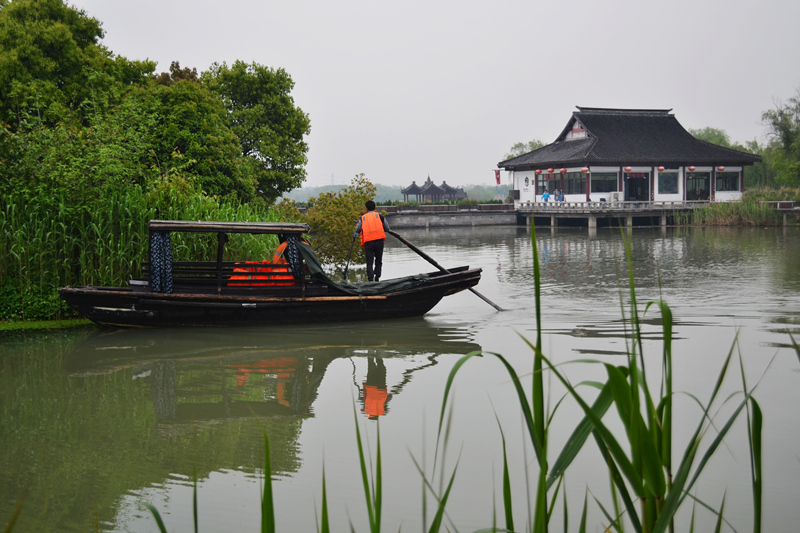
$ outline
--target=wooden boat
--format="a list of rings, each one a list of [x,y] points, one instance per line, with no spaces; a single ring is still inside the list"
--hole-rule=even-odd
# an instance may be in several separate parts
[[[302,240],[310,228],[307,224],[274,223],[166,221],[150,221],[150,260],[143,265],[144,277],[132,280],[128,287],[69,286],[59,290],[61,297],[75,310],[100,325],[149,327],[162,326],[251,325],[361,319],[378,319],[424,315],[445,296],[471,288],[479,282],[482,269],[470,269],[466,266],[372,283],[338,283],[327,277],[310,245]],[[223,261],[224,251],[230,235],[238,233],[257,235],[277,235],[287,241],[287,264]],[[217,261],[172,261],[171,236],[172,232],[209,233],[217,235]]]

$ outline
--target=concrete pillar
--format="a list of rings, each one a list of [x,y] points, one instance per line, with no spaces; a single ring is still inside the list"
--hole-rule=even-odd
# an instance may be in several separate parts
[[[633,217],[631,216],[627,216],[626,219],[626,225],[628,228],[632,228],[633,226]]]
[[[558,221],[557,217],[553,216],[551,216],[550,226],[553,227],[557,227],[558,225]]]
[[[788,226],[789,224],[788,218],[788,214],[784,212],[783,217],[783,226]]]
[[[661,223],[660,221],[661,226],[666,226],[667,224],[667,215],[666,211],[661,214]]]
[[[597,217],[594,215],[589,215],[588,220],[588,228],[596,230],[597,226]]]

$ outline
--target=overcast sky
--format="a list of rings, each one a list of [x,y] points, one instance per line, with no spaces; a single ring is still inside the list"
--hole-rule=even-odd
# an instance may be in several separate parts
[[[72,4],[103,23],[105,45],[120,56],[157,61],[157,72],[167,71],[172,60],[202,72],[215,62],[246,61],[286,70],[295,81],[294,101],[311,119],[306,185],[344,184],[361,171],[376,184],[405,185],[428,178],[458,186],[493,182],[493,170],[514,143],[536,139],[552,143],[577,106],[670,109],[686,129],[712,127],[725,130],[734,141],[767,140],[760,114],[797,94],[800,83],[800,3],[796,0],[673,0],[669,2],[610,0],[531,1],[339,0],[248,0],[137,0],[76,0]]]

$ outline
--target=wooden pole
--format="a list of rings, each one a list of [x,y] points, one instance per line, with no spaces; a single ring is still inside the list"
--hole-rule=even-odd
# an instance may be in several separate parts
[[[395,232],[391,230],[387,232],[396,238],[431,264],[436,267],[441,271],[447,273],[451,273],[432,258]],[[504,311],[504,309],[500,307],[471,287],[468,289],[498,311]]]

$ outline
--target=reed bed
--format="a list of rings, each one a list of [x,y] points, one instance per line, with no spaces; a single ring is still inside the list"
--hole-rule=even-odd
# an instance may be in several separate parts
[[[778,226],[783,224],[782,215],[770,207],[752,199],[747,199],[737,202],[719,202],[687,212],[676,213],[676,224],[681,225],[708,226]]]
[[[201,195],[171,198],[166,192],[145,192],[140,187],[131,185],[111,192],[100,201],[82,206],[70,205],[66,198],[51,194],[44,198],[25,198],[21,196],[5,196],[0,199],[0,275],[0,318],[42,319],[61,318],[62,310],[56,289],[68,285],[122,285],[132,278],[140,276],[141,262],[146,259],[148,247],[148,221],[154,219],[240,221],[277,221],[277,216],[271,209],[231,203]],[[269,257],[277,243],[276,239],[236,235],[226,250],[232,260],[254,257]],[[205,234],[176,237],[173,252],[176,260],[196,259],[216,252],[216,246]]]

